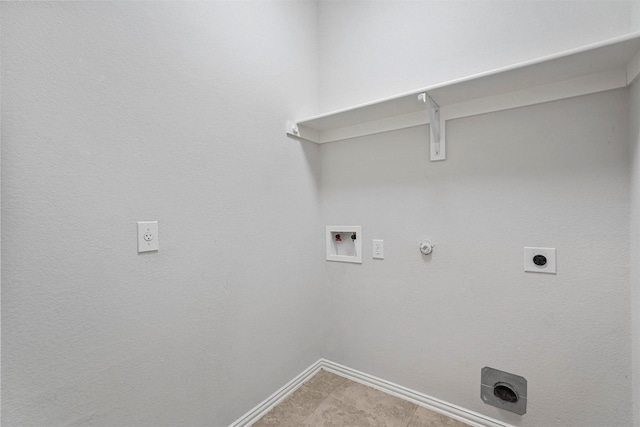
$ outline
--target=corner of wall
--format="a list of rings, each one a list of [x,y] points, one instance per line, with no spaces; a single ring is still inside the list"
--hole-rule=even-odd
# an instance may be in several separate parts
[[[640,118],[640,79],[636,79],[630,87],[629,106],[630,128],[631,172],[631,210],[630,233],[630,250],[632,318],[632,357],[633,423],[634,427],[640,427],[640,264],[638,260],[640,256]]]

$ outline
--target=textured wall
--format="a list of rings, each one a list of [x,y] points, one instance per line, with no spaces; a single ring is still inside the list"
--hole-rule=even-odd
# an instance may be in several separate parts
[[[373,2],[357,0],[339,1],[320,1],[319,11],[320,33],[320,99],[322,110],[327,111],[381,98],[532,59],[624,34],[632,30],[631,0],[579,0],[575,1],[555,0],[544,1],[530,0],[461,0],[457,1],[437,0],[424,1],[382,0]]]
[[[470,2],[321,2],[319,15],[313,2],[0,3],[2,56],[2,422],[7,425],[227,425],[322,356],[507,421],[525,425],[626,425],[630,423],[628,243],[627,99],[621,91],[449,122],[450,159],[439,164],[427,162],[426,127],[318,147],[283,138],[283,120],[315,113],[320,88],[325,109],[348,105],[618,35],[633,27],[629,2]],[[527,376],[530,381],[530,411],[521,422],[479,402],[479,369],[487,364]],[[323,263],[323,224],[363,224],[366,240],[363,266]],[[523,245],[552,245],[558,248],[559,275],[539,277],[520,272]],[[135,220],[159,219],[161,252],[136,255]],[[427,260],[417,253],[417,239],[431,237],[438,243],[434,256]],[[387,260],[372,262],[370,238],[385,238]],[[594,243],[603,262],[593,265]]]
[[[636,79],[630,90],[630,107],[629,114],[630,118],[631,156],[632,169],[631,178],[631,289],[633,337],[633,344],[632,357],[634,417],[634,426],[640,427],[640,79]]]
[[[629,205],[628,108],[626,91],[616,91],[447,122],[448,158],[445,162],[428,162],[428,127],[420,127],[322,146],[322,220],[327,224],[362,224],[364,240],[364,261],[362,266],[326,263],[332,308],[333,331],[327,355],[330,359],[505,421],[521,426],[621,426],[631,424],[631,315],[629,297]],[[329,109],[413,89],[428,84],[620,35],[630,29],[629,2],[466,2],[375,2],[369,3],[326,2],[320,6],[321,104]],[[529,412],[522,418],[483,404],[479,396],[480,369],[487,365],[525,376],[529,381]],[[558,254],[558,275],[524,274],[522,263],[523,246],[556,246]],[[425,258],[417,250],[418,241],[431,237],[437,244],[433,257]],[[385,239],[385,260],[371,260],[371,239]]]
[[[3,426],[89,425],[130,426],[227,425],[321,357],[321,242],[317,237],[317,147],[286,139],[283,122],[295,114],[313,114],[316,106],[316,4],[303,2],[39,2],[2,2],[2,409]],[[155,220],[160,222],[160,253],[136,254],[136,220]]]
[[[328,353],[330,359],[504,421],[523,426],[623,426],[631,423],[631,340],[629,288],[629,195],[626,92],[612,92],[448,122],[448,159],[440,163],[428,162],[428,128],[421,127],[323,146],[323,217],[326,224],[358,224],[363,226],[363,265],[325,263],[331,298],[333,330]],[[479,396],[480,370],[486,365],[527,377],[529,384],[528,413],[522,418],[483,404]],[[557,247],[558,275],[542,275],[523,272],[523,246]],[[371,239],[385,239],[385,260],[372,260]],[[418,241],[430,237],[437,244],[433,256],[425,257],[418,252]]]

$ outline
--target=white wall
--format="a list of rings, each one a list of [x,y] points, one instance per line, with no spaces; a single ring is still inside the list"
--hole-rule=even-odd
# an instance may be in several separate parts
[[[321,241],[316,238],[318,147],[294,142],[284,137],[283,122],[295,114],[314,114],[317,103],[316,4],[304,2],[39,2],[2,2],[2,339],[2,425],[127,425],[134,426],[227,425],[322,356],[323,295],[320,288],[321,258]],[[160,252],[141,255],[136,253],[136,220],[160,220]]]
[[[489,0],[481,1],[469,0],[451,1],[443,0],[421,1],[383,0],[373,2],[348,0],[350,1],[321,1],[319,9],[320,35],[320,98],[322,110],[328,111],[412,90],[554,53],[628,33],[632,28],[631,0],[597,0],[575,1],[553,0]]]
[[[632,26],[634,31],[640,31],[640,0],[630,0],[632,5]]]
[[[631,162],[632,166],[631,181],[631,285],[632,317],[633,345],[632,355],[633,367],[632,365],[633,378],[634,426],[640,427],[640,260],[640,132],[640,80],[636,79],[630,89],[630,114]]]
[[[428,162],[428,127],[420,127],[322,146],[322,218],[325,224],[362,224],[365,248],[363,265],[325,263],[332,306],[333,329],[328,358],[484,414],[521,426],[594,426],[631,424],[631,305],[629,301],[629,217],[628,108],[626,91],[621,90],[447,122],[448,158],[445,162]],[[630,30],[629,2],[427,2],[327,2],[320,5],[321,103],[326,110],[373,99],[619,35]],[[479,397],[480,369],[486,365],[525,376],[529,382],[528,414],[520,417],[484,404]],[[523,246],[550,246],[558,250],[558,275],[543,275],[523,273]],[[371,260],[371,240],[385,239],[385,261]],[[436,244],[434,255],[426,259],[418,252],[418,241],[430,237]]]
[[[427,162],[426,127],[318,147],[285,139],[281,128],[286,119],[353,104],[627,33],[633,26],[631,2],[321,2],[318,14],[314,2],[0,3],[2,56],[2,421],[8,425],[227,425],[322,356],[510,422],[525,425],[626,425],[630,424],[629,219],[626,94],[621,91],[449,122],[449,160],[437,164]],[[530,411],[521,421],[479,402],[479,370],[485,364],[524,375],[530,380]],[[322,224],[363,224],[365,239],[385,238],[387,260],[373,262],[368,244],[363,266],[322,263]],[[520,272],[523,245],[552,245],[558,248],[559,275],[539,277]],[[136,255],[135,220],[159,219],[161,250],[156,254]],[[436,253],[427,260],[417,253],[417,240],[427,237],[437,241]],[[595,241],[605,266],[591,263]]]
[[[629,267],[627,129],[626,93],[614,92],[449,122],[447,161],[429,164],[426,128],[418,128],[323,146],[323,219],[328,224],[362,224],[365,250],[363,266],[326,263],[334,327],[327,358],[519,426],[576,426],[629,425],[631,420]],[[480,371],[485,365],[524,376],[529,382],[529,412],[521,418],[483,404],[479,397]],[[523,246],[557,247],[558,275],[541,275],[522,272]],[[371,260],[370,239],[385,239],[385,261]],[[417,246],[422,238],[432,238],[437,245],[432,257],[422,257]]]

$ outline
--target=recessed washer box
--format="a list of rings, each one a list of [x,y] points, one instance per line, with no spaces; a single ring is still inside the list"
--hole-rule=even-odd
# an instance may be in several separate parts
[[[326,226],[326,260],[331,261],[354,263],[362,263],[362,241],[361,226]]]

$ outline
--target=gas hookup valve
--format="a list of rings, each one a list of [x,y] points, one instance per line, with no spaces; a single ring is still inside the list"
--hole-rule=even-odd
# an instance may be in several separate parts
[[[420,246],[419,247],[422,254],[427,255],[431,254],[435,245],[429,240],[425,240],[420,242]]]

